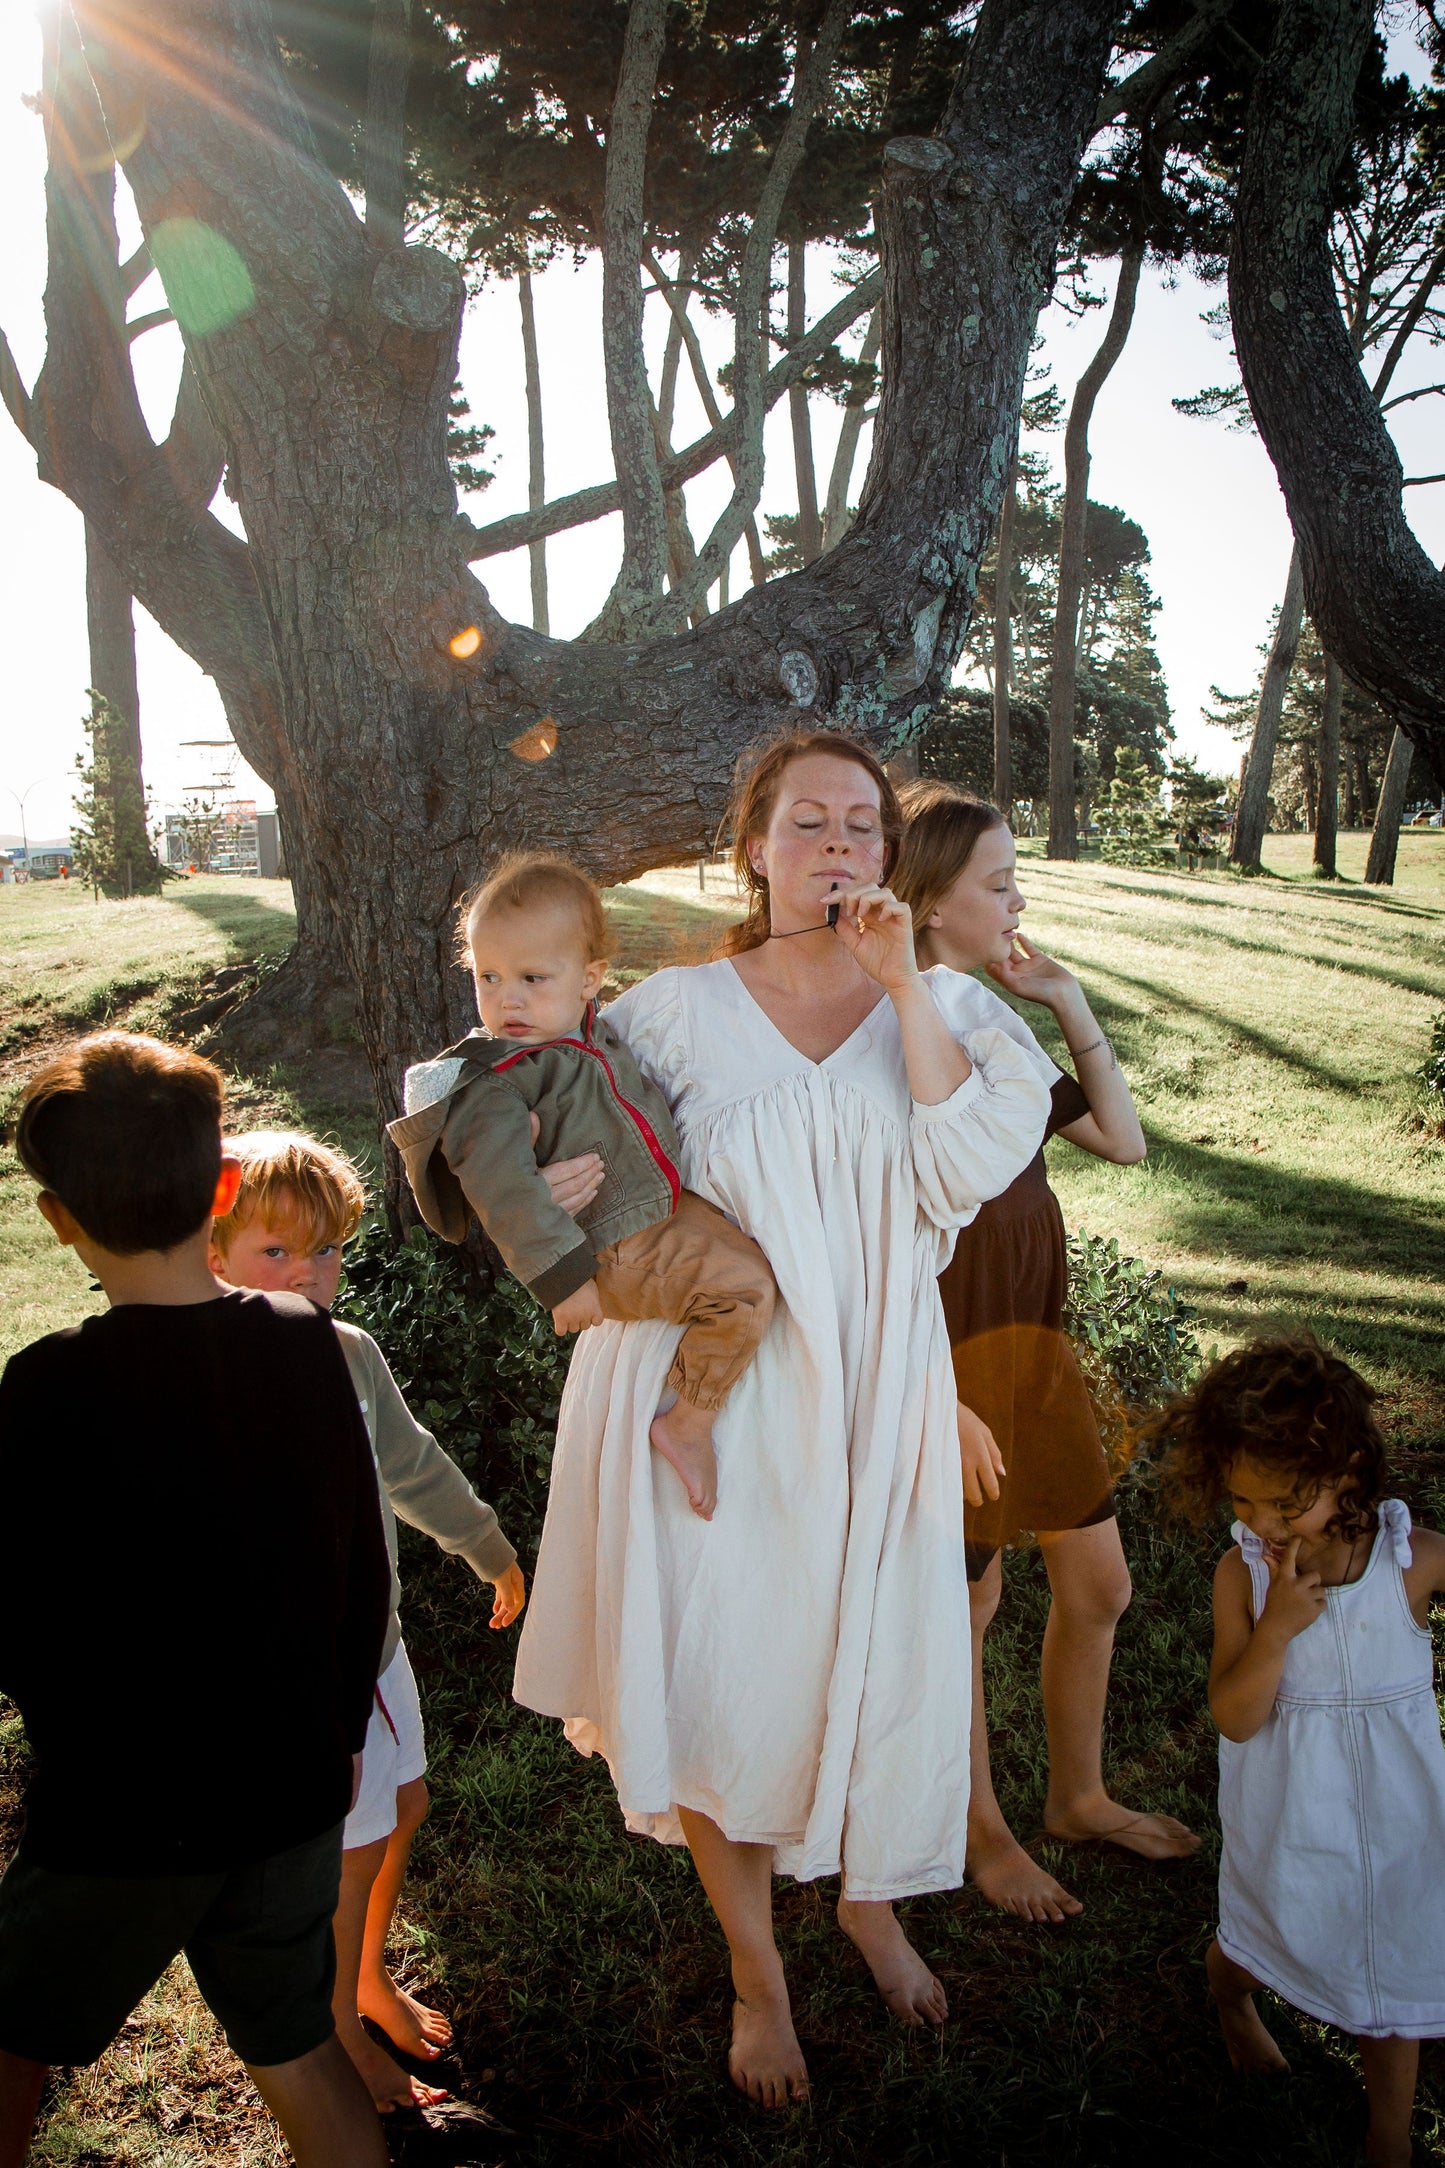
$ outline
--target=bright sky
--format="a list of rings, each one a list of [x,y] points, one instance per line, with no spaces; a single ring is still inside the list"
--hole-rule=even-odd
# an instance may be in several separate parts
[[[1164,601],[1157,634],[1180,746],[1223,772],[1237,765],[1238,746],[1201,720],[1212,682],[1234,691],[1248,686],[1289,562],[1289,531],[1272,467],[1257,439],[1176,415],[1170,398],[1230,377],[1232,354],[1200,319],[1220,294],[1186,277],[1171,289],[1152,271],[1143,280],[1132,338],[1098,400],[1091,435],[1091,495],[1119,506],[1143,527],[1153,548],[1152,583]],[[0,834],[19,833],[18,792],[32,841],[65,834],[87,682],[82,519],[65,498],[36,481],[33,454],[0,412],[0,655]],[[6,254],[0,265],[0,317],[28,385],[43,357],[44,244],[41,121],[20,102],[38,87],[40,34],[30,6],[0,7],[0,197],[6,204]],[[601,358],[599,267],[560,262],[535,282],[550,496],[610,477]],[[492,423],[495,482],[467,507],[480,524],[526,506],[527,460],[520,332],[516,286],[490,287],[470,308],[462,342],[462,375],[475,420]],[[138,607],[136,612],[146,777],[161,807],[211,779],[219,755],[184,744],[226,736],[215,688]],[[615,516],[548,542],[552,631],[565,636],[582,628],[606,594],[616,569],[621,523]],[[1054,308],[1043,318],[1044,353],[1066,398],[1103,331],[1100,311],[1079,322]],[[137,374],[151,427],[164,434],[179,363],[179,334],[166,327],[137,346]],[[1419,401],[1392,416],[1407,472],[1437,472],[1442,431],[1433,402]],[[770,419],[764,513],[795,509],[786,403]],[[477,567],[497,607],[519,621],[530,619],[527,555],[522,552]],[[1407,510],[1433,559],[1445,557],[1445,486],[1408,492]],[[720,465],[688,488],[689,516],[699,541],[726,497],[727,468]],[[814,401],[819,491],[825,486],[840,410]],[[684,365],[674,441],[687,443],[705,424]],[[1401,390],[1440,373],[1420,341],[1396,382]],[[837,291],[824,265],[810,284],[810,316],[829,306]],[[1419,50],[1397,38],[1391,64],[1423,74]],[[649,338],[658,353],[666,330],[660,303],[649,304]],[[271,803],[266,786],[237,766],[236,785]],[[726,357],[715,327],[701,325],[713,365]],[[134,313],[159,305],[158,289],[138,295]],[[868,457],[866,430],[854,476],[854,497]],[[747,577],[739,549],[734,592]],[[1060,438],[1039,440],[1059,460]]]

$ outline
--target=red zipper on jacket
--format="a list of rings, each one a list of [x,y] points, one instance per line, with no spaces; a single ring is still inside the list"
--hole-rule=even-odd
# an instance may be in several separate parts
[[[500,1073],[528,1057],[554,1046],[569,1045],[591,1056],[602,1066],[614,1098],[633,1122],[657,1167],[665,1176],[675,1212],[681,1193],[680,1175],[644,1114],[622,1095],[611,1066],[600,1048],[591,1043],[590,1033],[596,1005],[590,1003],[583,1022],[588,1038],[579,1039],[569,1035],[525,1049],[492,1065],[493,1073]]]

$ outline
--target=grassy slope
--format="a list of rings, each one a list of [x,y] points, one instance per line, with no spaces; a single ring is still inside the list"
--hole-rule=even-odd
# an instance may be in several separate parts
[[[718,1937],[682,1858],[620,1834],[607,1777],[507,1700],[510,1647],[499,1646],[467,1574],[409,1541],[408,1635],[427,1704],[436,1798],[407,1902],[416,1977],[442,1983],[459,2021],[466,2087],[526,2133],[515,2157],[528,2162],[767,2163],[981,2160],[1344,2162],[1358,2158],[1362,2128],[1356,2077],[1340,2040],[1276,2012],[1297,2078],[1264,2094],[1228,2083],[1207,2017],[1198,1962],[1211,1922],[1213,1854],[1166,1874],[1091,1855],[1055,1860],[1088,1901],[1085,1919],[1057,1937],[1003,1922],[966,1896],[913,1906],[913,1929],[947,1977],[956,2015],[942,2042],[918,2042],[883,2024],[857,1962],[838,1946],[825,1888],[781,1890],[780,1927],[819,2093],[815,2110],[776,2126],[751,2115],[717,2081],[726,2013]],[[1445,1004],[1445,837],[1408,836],[1394,893],[1028,865],[1029,929],[1082,972],[1140,1093],[1152,1156],[1125,1174],[1051,1147],[1067,1216],[1168,1264],[1222,1342],[1300,1315],[1319,1323],[1387,1388],[1413,1496],[1445,1522],[1439,1141],[1410,1123],[1429,1016]],[[60,2097],[37,2156],[46,2161],[273,2163],[271,2139],[249,2119],[207,2019],[177,1974],[103,2064]],[[1202,1701],[1210,1545],[1158,1527],[1141,1488],[1124,1505],[1139,1594],[1122,1633],[1108,1749],[1120,1789],[1211,1825],[1213,1744]],[[990,1698],[1007,1806],[1025,1835],[1035,1829],[1042,1788],[1036,1661],[1045,1597],[1036,1557],[1011,1559],[1009,1597],[993,1641]],[[725,898],[673,873],[619,897],[621,979],[701,947]],[[78,1306],[56,1256],[7,1244],[0,1292],[30,1291],[29,1333]],[[51,979],[66,1003],[92,968],[112,986],[162,935],[141,916],[184,906],[124,906],[136,945],[103,967],[82,938]],[[1445,2162],[1445,2051],[1427,2046],[1419,2137],[1425,2157]],[[237,954],[242,884],[217,883]],[[1281,839],[1272,854],[1283,872],[1303,873],[1301,839]],[[14,923],[0,891],[0,954]],[[217,920],[195,924],[210,961]],[[465,2158],[502,2158],[473,2141]],[[1346,838],[1345,872],[1364,846]]]

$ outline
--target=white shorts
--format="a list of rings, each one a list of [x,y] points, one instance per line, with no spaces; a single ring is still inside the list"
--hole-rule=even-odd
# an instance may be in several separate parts
[[[344,1824],[343,1849],[356,1849],[389,1837],[397,1825],[396,1793],[401,1786],[422,1776],[426,1768],[425,1743],[417,1688],[404,1645],[399,1643],[394,1657],[378,1680],[363,1752],[361,1782],[357,1801]]]

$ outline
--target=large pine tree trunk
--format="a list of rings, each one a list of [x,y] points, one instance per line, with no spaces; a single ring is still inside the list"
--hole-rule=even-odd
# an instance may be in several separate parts
[[[275,778],[299,893],[325,939],[339,938],[359,997],[361,1031],[382,1115],[397,1112],[403,1067],[455,1037],[471,1019],[471,988],[449,959],[454,903],[492,853],[520,841],[551,844],[606,880],[698,854],[718,821],[734,756],[756,736],[794,720],[843,723],[885,748],[916,736],[950,678],[970,616],[979,563],[997,515],[1032,336],[1105,70],[1113,0],[987,0],[938,136],[895,140],[884,162],[877,211],[886,276],[884,392],[856,526],[808,571],[769,584],[691,630],[624,645],[562,643],[500,619],[471,572],[446,458],[446,424],[463,297],[456,267],[425,247],[378,250],[342,193],[319,179],[277,60],[265,0],[108,0],[104,38],[86,56],[107,97],[145,111],[146,133],[126,169],[151,245],[179,202],[231,270],[232,314],[197,325],[182,280],[172,294],[197,374],[226,443],[279,698]],[[95,464],[67,460],[64,485],[112,510]],[[218,106],[189,63],[199,40],[234,99]]]
[[[1099,391],[1123,350],[1132,321],[1143,254],[1142,247],[1133,244],[1123,253],[1110,320],[1102,343],[1080,377],[1071,405],[1065,436],[1065,480],[1050,684],[1050,779],[1048,857],[1073,860],[1078,857],[1074,749],[1075,706],[1080,608],[1083,588],[1089,471],[1088,428]]]
[[[994,802],[1007,821],[1012,819],[1012,795],[1010,725],[1010,689],[1012,668],[1011,595],[1014,557],[1013,531],[1017,494],[1018,464],[1016,453],[1009,469],[997,533],[992,657],[993,683]]]
[[[1393,885],[1400,825],[1407,804],[1414,750],[1412,740],[1398,727],[1393,734],[1372,831],[1365,875],[1365,882],[1375,885]]]
[[[154,889],[159,879],[159,865],[147,838],[147,814],[143,778],[133,610],[130,589],[91,521],[86,521],[86,598],[91,687],[106,704],[104,767],[112,811],[113,832],[124,858],[123,882],[126,894]]]
[[[1326,652],[1324,695],[1318,746],[1318,796],[1315,825],[1314,872],[1321,877],[1332,879],[1337,876],[1337,841],[1341,721],[1344,683],[1340,666],[1333,656]]]
[[[1258,871],[1268,819],[1268,805],[1283,700],[1299,643],[1303,613],[1303,592],[1300,554],[1297,546],[1292,553],[1277,628],[1261,685],[1255,723],[1241,786],[1230,856],[1245,871]]]

